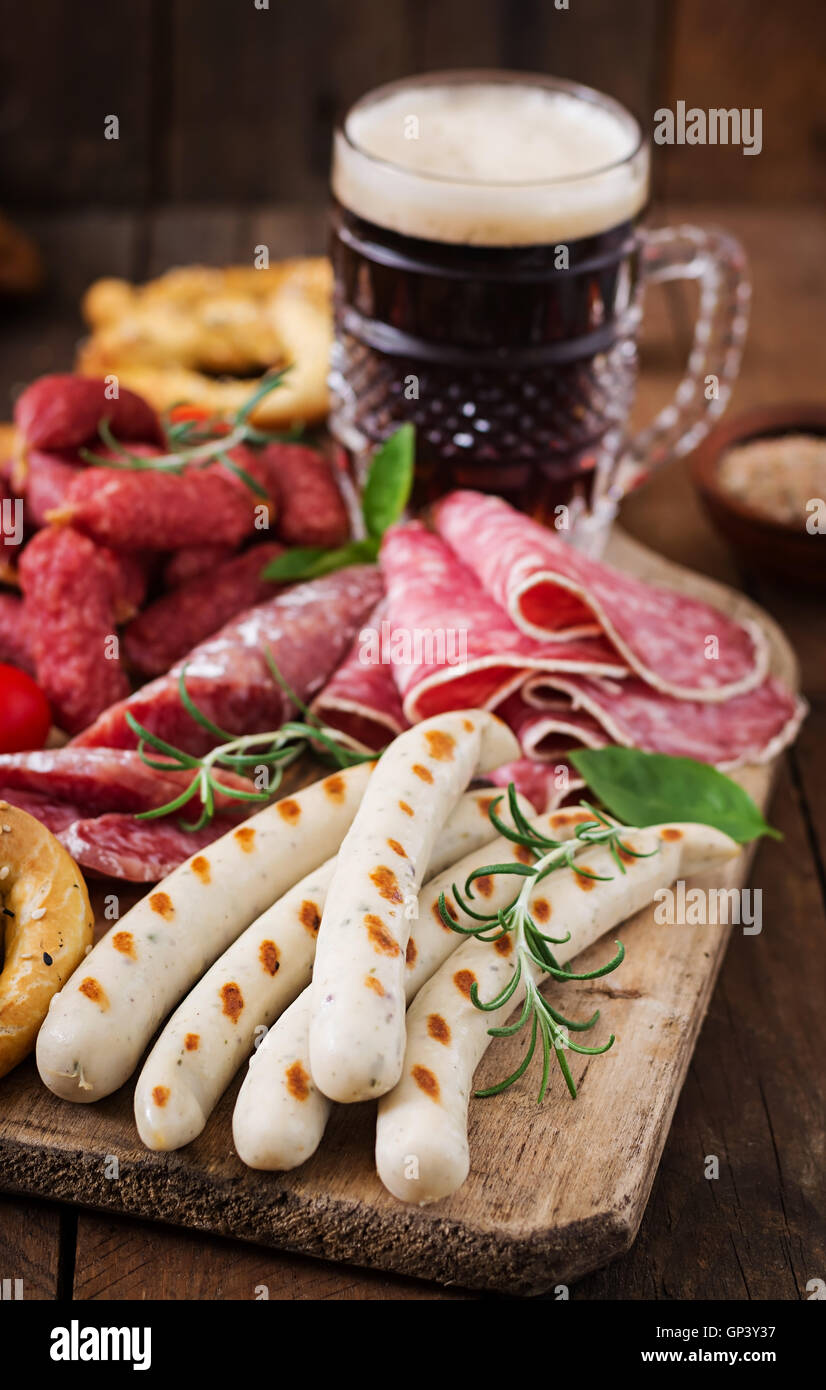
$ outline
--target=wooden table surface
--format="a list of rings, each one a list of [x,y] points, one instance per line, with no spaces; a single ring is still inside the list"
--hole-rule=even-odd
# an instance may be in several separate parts
[[[683,465],[674,465],[626,502],[621,520],[631,534],[679,562],[744,588],[778,619],[796,650],[812,711],[795,748],[783,756],[771,817],[785,836],[783,843],[762,843],[751,880],[763,894],[763,932],[750,938],[734,933],[693,1059],[638,1238],[629,1253],[575,1285],[570,1297],[580,1299],[800,1299],[810,1279],[826,1277],[823,1164],[826,1027],[823,1010],[826,915],[826,683],[824,599],[772,585],[759,574],[742,575],[700,511]],[[311,1260],[183,1231],[0,1194],[0,1279],[22,1279],[24,1298],[127,1299],[472,1299],[479,1295]],[[41,303],[12,311],[0,347],[0,388],[7,413],[10,393],[40,372],[69,369],[81,327],[76,304],[85,286],[103,273],[143,278],[178,262],[250,260],[253,247],[266,243],[272,256],[322,248],[323,234],[317,215],[291,210],[189,208],[82,214],[30,221],[51,266],[54,281]],[[826,289],[822,266],[826,218],[819,210],[716,206],[671,208],[667,220],[714,222],[741,236],[751,259],[754,287],[752,327],[733,409],[770,401],[822,399]],[[643,372],[635,416],[643,420],[671,395],[684,361],[693,302],[679,286],[650,293],[643,342]],[[719,1178],[706,1178],[706,1159],[719,1159]]]

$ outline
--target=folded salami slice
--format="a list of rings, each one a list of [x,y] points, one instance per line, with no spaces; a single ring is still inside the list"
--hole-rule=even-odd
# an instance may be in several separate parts
[[[267,602],[245,611],[200,645],[169,672],[108,709],[74,741],[77,746],[135,747],[137,741],[125,718],[128,709],[149,730],[174,745],[199,756],[221,741],[188,714],[180,699],[178,680],[182,665],[186,666],[186,686],[193,700],[213,723],[235,735],[276,729],[295,712],[296,707],[269,670],[264,651],[268,649],[284,681],[303,702],[313,697],[349,650],[358,629],[381,596],[381,579],[377,566],[354,566],[288,589]]]
[[[106,812],[139,812],[155,809],[178,797],[192,780],[193,772],[172,768],[162,771],[149,767],[134,749],[81,748],[71,744],[60,748],[0,755],[0,782],[4,798],[17,805],[17,793],[31,793],[79,807],[84,818]],[[226,769],[216,769],[217,779],[229,787],[246,791],[254,790],[252,783]],[[229,806],[248,814],[250,803],[218,795],[218,807]]]
[[[547,762],[526,757],[504,765],[490,774],[488,778],[495,786],[506,788],[512,781],[518,792],[529,800],[538,812],[551,812],[570,801],[575,803],[585,784],[562,759],[552,766]]]
[[[11,594],[0,593],[0,663],[6,663],[18,667],[32,675],[34,671],[34,658],[31,639],[25,617],[24,606],[21,599]]]
[[[573,638],[591,629],[595,622],[627,664],[652,686],[677,698],[718,701],[758,686],[767,671],[768,651],[765,637],[756,624],[736,621],[709,605],[669,589],[652,586],[579,553],[553,533],[494,496],[459,490],[446,497],[436,509],[436,529],[477,576],[488,593],[505,609],[520,630],[538,640]]]
[[[379,751],[408,726],[390,663],[381,660],[381,652],[374,649],[381,639],[381,623],[386,620],[386,605],[383,601],[373,613],[342,663],[312,705],[313,712],[331,727],[348,735],[368,750]]]
[[[136,617],[123,634],[124,651],[128,665],[142,677],[147,678],[162,674],[194,647],[220,628],[240,611],[263,601],[276,592],[276,586],[260,578],[263,567],[283,551],[277,542],[257,546],[218,565],[210,571],[181,584],[170,593],[163,595]]]
[[[527,672],[553,670],[623,676],[627,666],[601,635],[573,641],[537,641],[516,628],[505,612],[445,542],[417,521],[391,528],[382,544],[381,565],[387,593],[387,646],[407,719],[413,723],[435,714],[458,708],[491,708],[522,683]]]
[[[547,698],[540,699],[539,706],[527,703],[522,692],[515,692],[495,710],[515,733],[526,756],[548,761],[563,757],[566,752],[578,747],[603,747],[611,741],[603,725],[588,710],[575,708],[570,696],[547,689]],[[542,692],[542,677],[535,683]]]
[[[536,757],[552,757],[559,745],[560,725],[578,726],[585,744],[596,723],[607,737],[602,740],[648,751],[688,757],[729,769],[745,764],[770,761],[794,739],[808,708],[805,701],[795,696],[772,676],[755,689],[718,703],[676,700],[657,692],[637,678],[615,681],[553,674],[526,682],[525,695],[536,706],[547,700],[551,708],[535,708],[515,729],[524,750]],[[568,709],[560,704],[560,695],[569,702]]]
[[[210,844],[238,823],[223,817],[216,817],[206,826],[195,832],[183,831],[174,818],[145,822],[125,814],[112,813],[93,818],[78,818],[59,830],[56,834],[79,866],[105,876],[135,882],[156,882],[164,878],[192,855]]]

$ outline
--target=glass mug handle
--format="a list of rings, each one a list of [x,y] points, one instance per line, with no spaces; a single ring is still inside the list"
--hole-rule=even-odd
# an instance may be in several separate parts
[[[751,289],[745,252],[736,239],[720,230],[683,226],[641,230],[641,278],[643,291],[648,284],[683,279],[699,280],[700,303],[687,370],[671,402],[646,427],[627,441],[610,490],[614,504],[667,460],[680,457],[694,449],[726,407],[738,372],[747,329]]]

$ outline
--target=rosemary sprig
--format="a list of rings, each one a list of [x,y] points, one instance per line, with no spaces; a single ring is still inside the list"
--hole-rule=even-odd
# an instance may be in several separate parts
[[[280,434],[270,434],[252,426],[248,418],[263,398],[282,384],[289,368],[285,368],[266,375],[255,391],[229,420],[186,420],[167,426],[167,440],[173,447],[170,452],[152,457],[144,457],[134,453],[114,436],[107,417],[100,421],[97,431],[104,443],[112,450],[114,457],[106,458],[90,449],[79,449],[80,456],[90,465],[134,471],[158,471],[179,475],[191,468],[202,469],[219,460],[234,472],[256,495],[266,498],[268,494],[252,476],[228,457],[228,451],[240,444],[258,446],[284,437]]]
[[[452,930],[491,944],[512,932],[516,949],[512,977],[494,999],[481,1001],[476,981],[471,985],[470,998],[476,1008],[487,1013],[499,1010],[513,997],[522,980],[526,990],[520,1017],[511,1025],[487,1030],[492,1037],[509,1037],[531,1023],[528,1049],[518,1068],[500,1083],[475,1093],[479,1098],[498,1094],[514,1084],[526,1071],[541,1040],[543,1065],[537,1103],[543,1102],[549,1082],[552,1055],[556,1057],[571,1096],[576,1099],[576,1087],[564,1054],[566,1049],[591,1056],[606,1052],[616,1040],[613,1034],[602,1047],[588,1048],[570,1039],[568,1032],[583,1032],[593,1027],[601,1015],[598,1009],[588,1020],[575,1021],[561,1014],[541,995],[536,974],[560,981],[595,979],[617,969],[625,954],[620,941],[613,959],[594,971],[579,973],[562,969],[549,947],[566,943],[571,933],[558,939],[542,932],[531,914],[530,903],[538,883],[563,866],[583,877],[605,881],[611,876],[599,875],[577,865],[576,856],[585,848],[605,844],[622,875],[626,870],[620,852],[637,859],[651,856],[633,850],[621,838],[630,828],[609,820],[587,802],[580,803],[594,818],[577,826],[574,839],[562,843],[541,834],[527,820],[518,805],[515,786],[510,783],[507,795],[513,826],[506,825],[496,812],[503,798],[499,797],[489,808],[490,819],[499,833],[532,853],[534,863],[498,863],[475,869],[466,879],[463,892],[454,884],[451,890],[460,909],[473,923],[462,927],[448,910],[444,892],[439,897],[439,911],[443,922]],[[469,903],[474,899],[473,884],[477,879],[507,874],[522,880],[522,885],[508,906],[493,913],[477,912]]]
[[[192,779],[180,794],[164,805],[136,814],[138,820],[152,820],[176,812],[197,796],[201,806],[200,816],[194,822],[178,821],[183,830],[195,832],[213,820],[218,795],[249,802],[264,803],[269,802],[282,783],[284,770],[311,747],[318,758],[339,768],[374,760],[378,755],[357,750],[348,737],[322,724],[303,703],[278,670],[270,650],[266,647],[264,655],[272,674],[305,718],[285,722],[279,730],[237,736],[215,724],[195,703],[186,687],[186,664],[178,675],[178,689],[183,706],[192,719],[219,740],[207,754],[197,758],[153,733],[137,720],[130,710],[126,712],[127,723],[138,738],[138,754],[147,766],[160,771],[192,771]],[[267,768],[267,790],[253,792],[227,785],[217,774],[221,767],[243,776],[252,767]],[[163,755],[164,761],[150,756],[148,747]]]

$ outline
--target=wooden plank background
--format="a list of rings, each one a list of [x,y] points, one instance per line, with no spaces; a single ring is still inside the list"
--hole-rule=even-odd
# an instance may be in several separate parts
[[[683,98],[689,105],[764,108],[764,150],[757,158],[735,149],[685,146],[657,152],[658,191],[671,199],[810,199],[822,195],[826,160],[826,118],[816,98],[826,50],[826,9],[821,0],[787,0],[775,6],[740,0],[572,0],[564,10],[550,0],[269,0],[269,9],[256,9],[256,0],[96,0],[39,0],[35,6],[0,0],[0,195],[6,207],[146,206],[166,202],[324,202],[333,120],[359,95],[376,84],[414,72],[448,67],[501,66],[546,71],[592,84],[624,101],[651,131],[654,110]],[[120,118],[120,140],[104,139],[104,119],[114,113]]]

